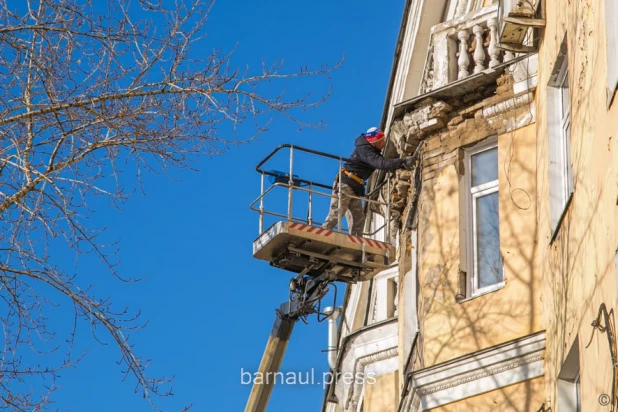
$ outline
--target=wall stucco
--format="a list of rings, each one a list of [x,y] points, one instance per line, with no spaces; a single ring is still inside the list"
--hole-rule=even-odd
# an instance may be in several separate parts
[[[539,154],[537,163],[539,196],[538,205],[538,231],[539,257],[544,276],[543,291],[544,323],[547,330],[546,387],[546,398],[553,411],[558,411],[556,399],[556,380],[565,357],[574,340],[579,339],[581,376],[582,406],[587,410],[607,411],[609,407],[602,407],[597,400],[602,393],[610,394],[612,374],[609,347],[605,333],[593,332],[591,324],[603,302],[609,310],[616,308],[616,271],[614,265],[614,255],[616,250],[617,208],[617,159],[618,105],[614,102],[613,107],[607,111],[605,90],[607,71],[604,8],[604,0],[559,1],[546,0],[547,24],[539,52],[539,85],[537,100],[539,110],[537,150]],[[565,33],[567,38],[569,67],[569,84],[571,95],[571,153],[575,183],[575,191],[555,241],[550,244],[551,233],[549,215],[547,164],[548,151],[547,128],[547,84]]]

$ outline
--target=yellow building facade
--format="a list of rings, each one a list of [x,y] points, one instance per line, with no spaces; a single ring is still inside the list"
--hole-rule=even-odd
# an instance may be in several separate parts
[[[368,282],[351,285],[347,290],[340,327],[336,372],[372,378],[348,384],[340,380],[327,387],[323,410],[328,412],[473,411],[610,411],[618,409],[616,389],[616,342],[614,310],[618,301],[618,239],[615,234],[618,227],[618,109],[614,97],[618,80],[618,0],[537,1],[445,0],[406,1],[382,122],[389,140],[385,150],[388,157],[418,155],[417,167],[412,171],[398,171],[396,175],[375,174],[372,184],[391,178],[391,191],[382,190],[382,198],[393,202],[388,220],[383,210],[370,210],[367,231],[397,246],[397,263]],[[392,238],[384,239],[384,221],[391,225]]]

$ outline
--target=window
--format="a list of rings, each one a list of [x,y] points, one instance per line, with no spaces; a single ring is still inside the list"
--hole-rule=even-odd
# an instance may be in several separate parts
[[[398,315],[398,300],[399,270],[397,265],[381,272],[374,277],[372,281],[370,303],[370,309],[368,324],[370,324],[394,317]]]
[[[568,62],[565,37],[548,87],[548,146],[549,152],[548,178],[550,202],[550,221],[553,241],[558,231],[574,190],[574,183],[570,151],[571,113],[570,108],[569,75]]]
[[[618,0],[605,0],[605,7],[606,36],[607,42],[607,70],[608,72],[607,85],[608,108],[611,103],[618,86],[618,26],[616,22],[618,19]]]
[[[581,395],[580,380],[579,353],[578,338],[577,336],[561,368],[558,378],[558,410],[562,411],[577,412],[581,411]]]
[[[498,166],[498,151],[496,139],[492,139],[467,151],[465,156],[466,168],[466,184],[467,235],[465,240],[468,244],[467,251],[467,269],[468,297],[495,290],[503,286],[503,264],[500,251],[499,228]]]

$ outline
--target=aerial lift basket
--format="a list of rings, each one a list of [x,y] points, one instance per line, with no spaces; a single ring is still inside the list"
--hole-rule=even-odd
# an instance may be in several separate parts
[[[331,198],[344,196],[338,192],[333,194],[331,186],[301,178],[293,174],[294,162],[294,153],[298,151],[338,161],[339,170],[347,159],[293,145],[280,145],[257,165],[256,170],[261,176],[261,194],[249,207],[260,214],[259,235],[253,243],[253,254],[255,258],[269,262],[272,266],[303,275],[317,276],[328,270],[333,280],[349,283],[368,280],[389,266],[395,258],[395,248],[389,243],[376,239],[375,233],[382,233],[384,238],[390,239],[388,222],[373,233],[362,236],[351,236],[347,230],[342,229],[341,215],[336,230],[321,229],[321,224],[313,219],[313,203],[316,196]],[[279,187],[287,191],[287,214],[266,210],[264,206],[264,198]],[[289,173],[262,168],[276,153],[289,148]],[[294,193],[305,192],[308,198],[307,217],[293,216]],[[391,204],[370,198],[377,189],[363,198],[366,204],[373,203],[389,217]],[[264,231],[264,216],[273,216],[279,220]],[[267,189],[265,185],[267,175],[272,183]]]

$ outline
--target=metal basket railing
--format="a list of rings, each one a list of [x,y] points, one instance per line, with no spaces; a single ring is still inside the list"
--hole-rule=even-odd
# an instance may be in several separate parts
[[[390,216],[390,195],[385,202],[373,198],[384,185],[388,185],[388,193],[390,193],[390,179],[386,179],[369,193],[362,197],[358,196],[344,195],[341,191],[341,171],[344,163],[350,159],[298,146],[288,144],[284,144],[277,147],[264,158],[255,168],[261,177],[260,194],[250,205],[250,209],[259,213],[259,236],[264,232],[264,216],[272,216],[290,221],[313,226],[321,226],[322,222],[317,221],[313,218],[314,202],[314,197],[337,198],[340,205],[343,196],[361,200],[368,204],[373,204],[386,209],[386,216]],[[333,186],[311,180],[304,179],[294,175],[294,152],[302,152],[338,162],[338,180],[337,191],[333,195]],[[265,198],[277,188],[284,188],[287,192],[287,209],[286,214],[265,209]],[[279,152],[285,149],[289,149],[289,168],[287,172],[281,172],[274,170],[265,170],[263,166]],[[295,195],[298,191],[306,193],[308,198],[307,213],[305,217],[294,216],[293,209]],[[370,233],[364,233],[363,236],[373,236],[384,228],[385,234],[385,239],[390,239],[390,228],[389,219],[385,219],[384,225]],[[338,233],[349,233],[349,231],[342,228],[343,215],[339,209],[337,228]],[[266,179],[267,175],[274,178],[270,186],[266,187]]]

